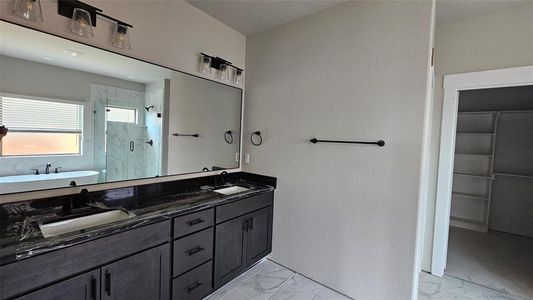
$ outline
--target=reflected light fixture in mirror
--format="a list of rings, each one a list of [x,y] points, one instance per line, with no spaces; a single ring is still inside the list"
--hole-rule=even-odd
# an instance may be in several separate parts
[[[130,40],[128,32],[128,26],[120,23],[116,23],[115,27],[112,41],[112,45],[117,48],[124,49],[131,49],[131,47]]]
[[[13,13],[18,16],[22,18],[30,21],[39,22],[43,22],[41,6],[40,0],[15,0],[13,8]]]
[[[80,36],[89,38],[94,36],[91,22],[91,18],[89,12],[83,9],[79,8],[74,8],[71,22],[70,31],[75,34]]]

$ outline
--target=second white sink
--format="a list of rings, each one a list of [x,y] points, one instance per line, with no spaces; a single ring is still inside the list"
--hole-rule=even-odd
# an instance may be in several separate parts
[[[40,229],[42,233],[45,238],[58,235],[80,230],[96,226],[121,220],[131,217],[129,214],[121,210],[113,210],[81,217],[44,224],[39,225]]]
[[[229,195],[247,191],[251,189],[240,186],[232,186],[230,187],[229,187],[213,190],[214,192],[226,195]]]

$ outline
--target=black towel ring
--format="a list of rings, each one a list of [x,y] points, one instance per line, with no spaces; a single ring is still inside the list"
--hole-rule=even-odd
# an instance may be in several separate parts
[[[260,131],[257,131],[253,132],[250,136],[250,140],[253,145],[258,146],[262,144],[263,140],[261,134],[261,132]],[[254,136],[257,136],[259,138],[259,142],[258,143],[254,142]]]
[[[226,143],[231,144],[232,144],[234,140],[232,135],[232,131],[230,130],[229,130],[224,133],[224,138],[226,142]]]

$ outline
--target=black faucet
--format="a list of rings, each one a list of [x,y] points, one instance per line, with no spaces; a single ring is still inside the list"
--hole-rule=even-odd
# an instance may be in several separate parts
[[[225,185],[226,181],[226,175],[229,174],[225,171],[222,171],[220,174],[215,176],[215,186],[221,186]]]
[[[81,208],[87,206],[91,201],[90,194],[88,190],[86,189],[82,189],[79,195],[73,195],[70,197],[66,198],[63,204],[62,209],[63,214],[67,215],[71,213],[73,209]]]
[[[50,174],[50,167],[52,166],[51,163],[47,163],[46,166],[45,170],[45,174]]]

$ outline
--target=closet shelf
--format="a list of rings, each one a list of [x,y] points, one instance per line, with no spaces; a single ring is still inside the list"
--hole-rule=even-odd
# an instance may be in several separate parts
[[[495,175],[504,176],[515,177],[524,178],[533,179],[533,176],[527,175],[512,174],[506,173],[494,173]]]
[[[477,132],[457,132],[457,134],[464,135],[481,135],[479,136],[489,135],[491,136],[495,134],[493,133]]]
[[[487,195],[480,195],[464,193],[456,192],[452,192],[452,196],[459,196],[463,197],[479,199],[481,200],[488,201],[489,199]]]
[[[451,216],[450,219],[456,221],[468,223],[478,225],[484,225],[486,224],[482,221],[472,219],[461,217]]]
[[[460,173],[455,173],[455,172],[452,174],[460,176],[464,176],[480,178],[490,179],[493,177],[486,175],[476,174]]]
[[[455,153],[455,155],[469,156],[486,157],[492,157],[492,155],[488,154],[477,154],[461,153]]]
[[[458,112],[458,115],[463,115],[480,114],[494,114],[498,112],[496,111],[473,111],[469,112]]]

